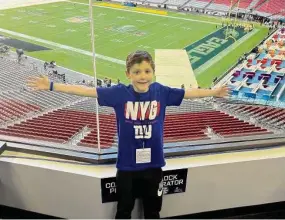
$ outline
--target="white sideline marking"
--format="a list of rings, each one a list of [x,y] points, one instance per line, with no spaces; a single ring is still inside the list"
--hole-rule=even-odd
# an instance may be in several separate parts
[[[50,41],[38,38],[23,34],[8,30],[0,28],[0,31],[8,34],[26,39],[27,39],[42,43],[52,46],[67,50],[75,52],[92,57],[93,56],[92,52],[76,48],[70,46],[64,45]],[[110,57],[102,55],[97,53],[96,56],[97,58],[115,63],[122,65],[125,65],[125,61]]]

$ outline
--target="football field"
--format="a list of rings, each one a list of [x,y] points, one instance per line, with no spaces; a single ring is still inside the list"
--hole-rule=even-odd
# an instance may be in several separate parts
[[[131,52],[139,49],[149,51],[153,56],[156,49],[189,49],[189,58],[193,64],[194,71],[197,75],[198,82],[202,87],[209,86],[213,78],[222,74],[244,53],[251,49],[267,35],[267,29],[259,26],[249,33],[237,33],[236,40],[225,42],[220,19],[203,16],[171,12],[166,15],[156,14],[140,11],[126,7],[107,7],[97,2],[93,8],[96,52],[97,56],[97,73],[99,78],[108,77],[114,80],[120,79],[124,83],[128,82],[125,76],[125,58]],[[92,75],[92,53],[90,39],[90,26],[88,18],[89,14],[87,0],[69,1],[3,10],[0,11],[0,34],[4,36],[19,40],[39,46],[46,49],[26,49],[26,54],[47,61],[56,60],[57,64],[73,70]],[[221,38],[222,40],[215,40],[215,49],[207,47],[210,41],[213,46],[214,39]]]

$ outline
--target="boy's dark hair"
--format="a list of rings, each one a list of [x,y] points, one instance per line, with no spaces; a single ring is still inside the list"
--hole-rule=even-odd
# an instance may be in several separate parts
[[[129,54],[126,60],[126,64],[127,72],[129,72],[130,68],[135,64],[139,64],[143,62],[144,61],[149,62],[154,72],[155,70],[155,65],[152,56],[146,51],[139,51],[139,50],[134,52],[130,54]]]

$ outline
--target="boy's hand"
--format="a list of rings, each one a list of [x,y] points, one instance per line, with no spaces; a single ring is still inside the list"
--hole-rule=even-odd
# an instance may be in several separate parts
[[[219,97],[224,98],[229,97],[229,94],[230,90],[227,86],[223,86],[218,88],[212,89],[188,89],[185,91],[184,98],[187,99],[196,98],[213,97]]]
[[[93,88],[85,86],[77,85],[70,85],[58,83],[54,83],[53,87],[53,91],[66,93],[80,96],[91,97],[97,98],[97,88]],[[33,77],[29,78],[27,82],[27,86],[33,90],[37,91],[38,90],[49,90],[50,88],[50,82],[47,76],[42,76],[38,77]]]
[[[30,77],[27,82],[28,87],[36,91],[39,90],[49,90],[50,83],[48,77],[46,76],[42,76],[38,77]]]
[[[225,98],[223,97],[228,97],[229,95],[230,90],[229,87],[225,86],[224,86],[214,89],[214,96],[216,97]]]

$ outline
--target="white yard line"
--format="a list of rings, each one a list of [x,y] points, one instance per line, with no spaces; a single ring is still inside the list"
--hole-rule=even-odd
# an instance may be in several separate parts
[[[127,11],[127,12],[143,14],[149,15],[162,17],[167,18],[171,18],[181,20],[191,21],[195,22],[204,23],[213,24],[218,25],[216,24],[221,24],[221,23],[206,21],[199,20],[187,18],[178,17],[165,15],[154,14],[152,13],[142,12],[131,10],[116,8],[109,7],[96,5],[93,4],[94,7],[98,7],[110,9],[114,10]],[[65,2],[69,2],[71,3],[85,5],[89,6],[89,4],[77,2],[68,1],[68,0]]]
[[[256,34],[259,30],[260,29],[255,29],[250,33],[244,36],[236,42],[220,53],[219,53],[211,59],[199,67],[198,69],[194,70],[195,76],[197,76],[202,73],[202,72],[206,70],[219,61],[232,51],[234,50],[251,37]]]
[[[85,55],[90,56],[94,55],[92,53],[92,52],[80,49],[65,45],[42,39],[19,33],[12,31],[0,28],[0,32],[6,33],[15,36],[20,37],[25,39],[32,40],[36,42],[44,43],[44,44],[59,48],[75,52]],[[118,64],[123,65],[125,65],[125,61],[110,57],[102,55],[97,53],[96,56],[97,58],[108,61]]]

